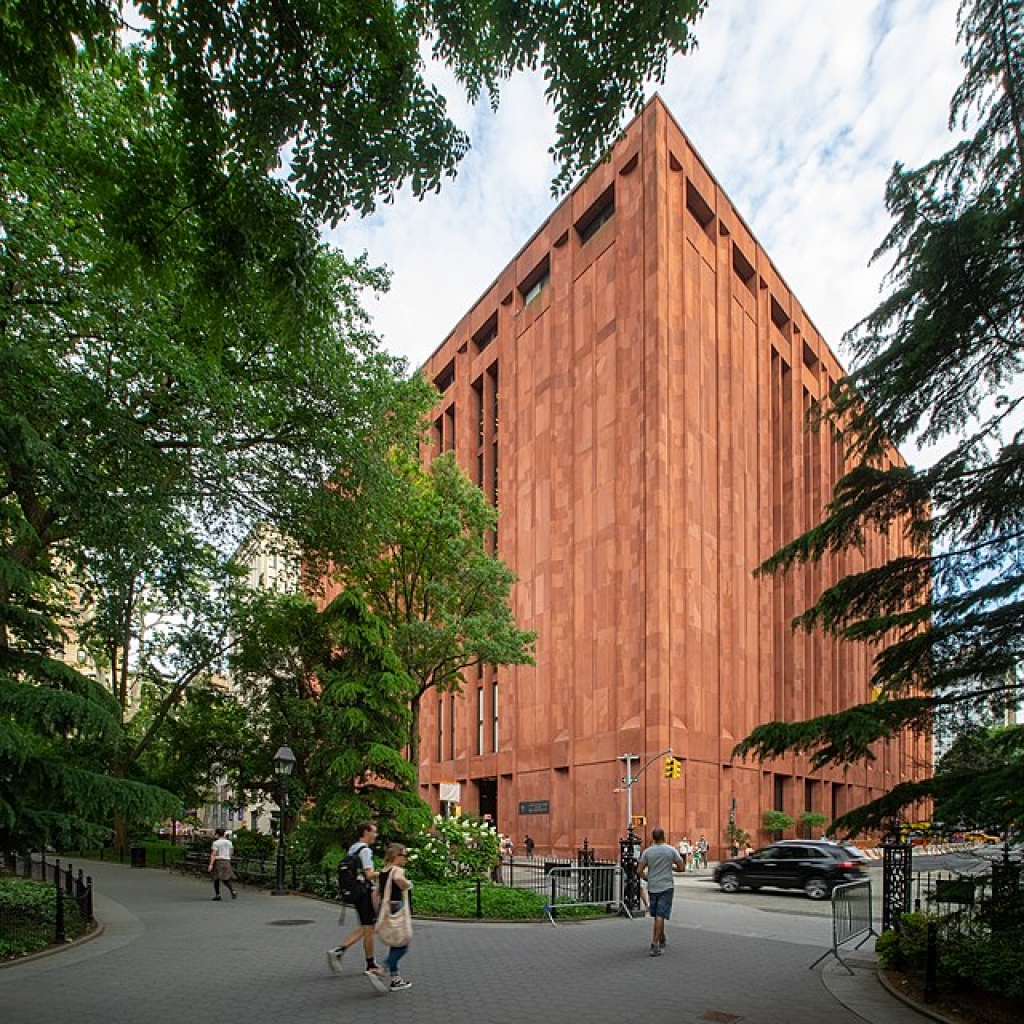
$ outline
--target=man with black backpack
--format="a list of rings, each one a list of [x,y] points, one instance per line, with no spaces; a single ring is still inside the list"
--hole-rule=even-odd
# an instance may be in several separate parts
[[[359,825],[359,839],[350,847],[339,871],[339,887],[348,890],[342,895],[356,910],[360,924],[343,941],[341,945],[327,952],[328,963],[333,973],[340,973],[344,952],[361,939],[366,963],[365,973],[378,992],[388,992],[383,969],[376,963],[374,953],[376,910],[374,899],[374,887],[378,872],[374,868],[372,846],[377,836],[377,826],[370,822],[364,822]],[[350,876],[349,866],[355,858],[359,858],[355,878],[347,882],[342,881]]]

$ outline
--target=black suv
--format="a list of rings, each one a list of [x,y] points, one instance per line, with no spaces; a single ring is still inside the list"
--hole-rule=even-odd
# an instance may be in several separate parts
[[[836,885],[865,878],[861,857],[842,845],[828,841],[798,840],[778,842],[759,849],[749,856],[720,862],[714,869],[713,877],[724,892],[733,893],[744,887],[755,890],[765,886],[802,889],[809,898],[819,900],[827,898]]]

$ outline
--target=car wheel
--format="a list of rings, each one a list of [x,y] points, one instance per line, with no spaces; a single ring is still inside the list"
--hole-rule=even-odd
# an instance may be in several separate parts
[[[830,891],[830,887],[824,878],[818,877],[811,877],[806,882],[804,886],[804,891],[807,896],[813,900],[822,900],[828,897]]]
[[[723,874],[720,879],[720,887],[723,892],[730,893],[736,893],[741,888],[739,877],[736,873],[730,871]]]

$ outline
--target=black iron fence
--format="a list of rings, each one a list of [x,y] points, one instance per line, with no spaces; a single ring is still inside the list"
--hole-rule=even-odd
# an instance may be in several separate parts
[[[973,1001],[984,995],[986,1018],[996,1024],[1012,1020],[1019,1021],[1019,1002],[1021,995],[1020,957],[1024,952],[1024,873],[1021,862],[1006,858],[977,873],[942,871],[914,872],[909,880],[906,908],[894,930],[896,941],[885,940],[885,947],[895,947],[884,957],[892,966],[921,985],[924,1001],[948,1003],[969,992]]]
[[[24,857],[16,855],[4,859],[4,874],[11,879],[24,879],[42,883],[46,888],[40,893],[10,885],[0,888],[0,957],[23,955],[56,944],[61,944],[88,932],[95,926],[92,879],[69,863],[62,865],[59,859],[49,860],[43,855]]]

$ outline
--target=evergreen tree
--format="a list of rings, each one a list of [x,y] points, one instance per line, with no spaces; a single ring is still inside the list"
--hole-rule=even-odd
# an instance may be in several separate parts
[[[358,821],[379,818],[398,834],[412,835],[430,821],[430,811],[415,791],[413,768],[406,757],[413,683],[395,655],[386,622],[374,615],[353,591],[341,594],[322,610],[303,595],[264,595],[264,606],[231,659],[232,677],[239,687],[255,741],[263,751],[263,777],[256,773],[239,788],[243,791],[275,794],[270,759],[278,745],[288,742],[298,759],[289,794],[291,808],[304,807],[303,842],[311,844],[308,855],[317,861],[343,836],[353,835]]]
[[[905,530],[909,555],[841,580],[796,621],[804,629],[820,628],[875,647],[874,678],[879,700],[803,723],[766,723],[739,744],[737,754],[770,758],[791,750],[810,753],[815,767],[872,757],[872,747],[907,728],[949,730],[1020,704],[1024,695],[1017,670],[1024,644],[1024,390],[1021,386],[1024,355],[1024,5],[1018,0],[964,0],[957,15],[966,76],[952,98],[950,126],[965,134],[948,152],[918,169],[895,166],[885,196],[894,224],[875,256],[892,258],[888,297],[850,333],[856,368],[837,388],[825,413],[850,441],[850,469],[840,481],[822,523],[774,555],[761,569],[770,573],[862,543],[869,530]],[[969,777],[974,800],[1020,808],[1024,795],[1024,765],[1013,759],[995,769],[981,767]],[[937,792],[938,779],[905,784],[841,822],[848,825],[876,824],[908,804]],[[941,455],[930,465],[907,468],[892,464],[890,446],[912,442],[940,446]],[[942,799],[955,797],[946,779]]]

